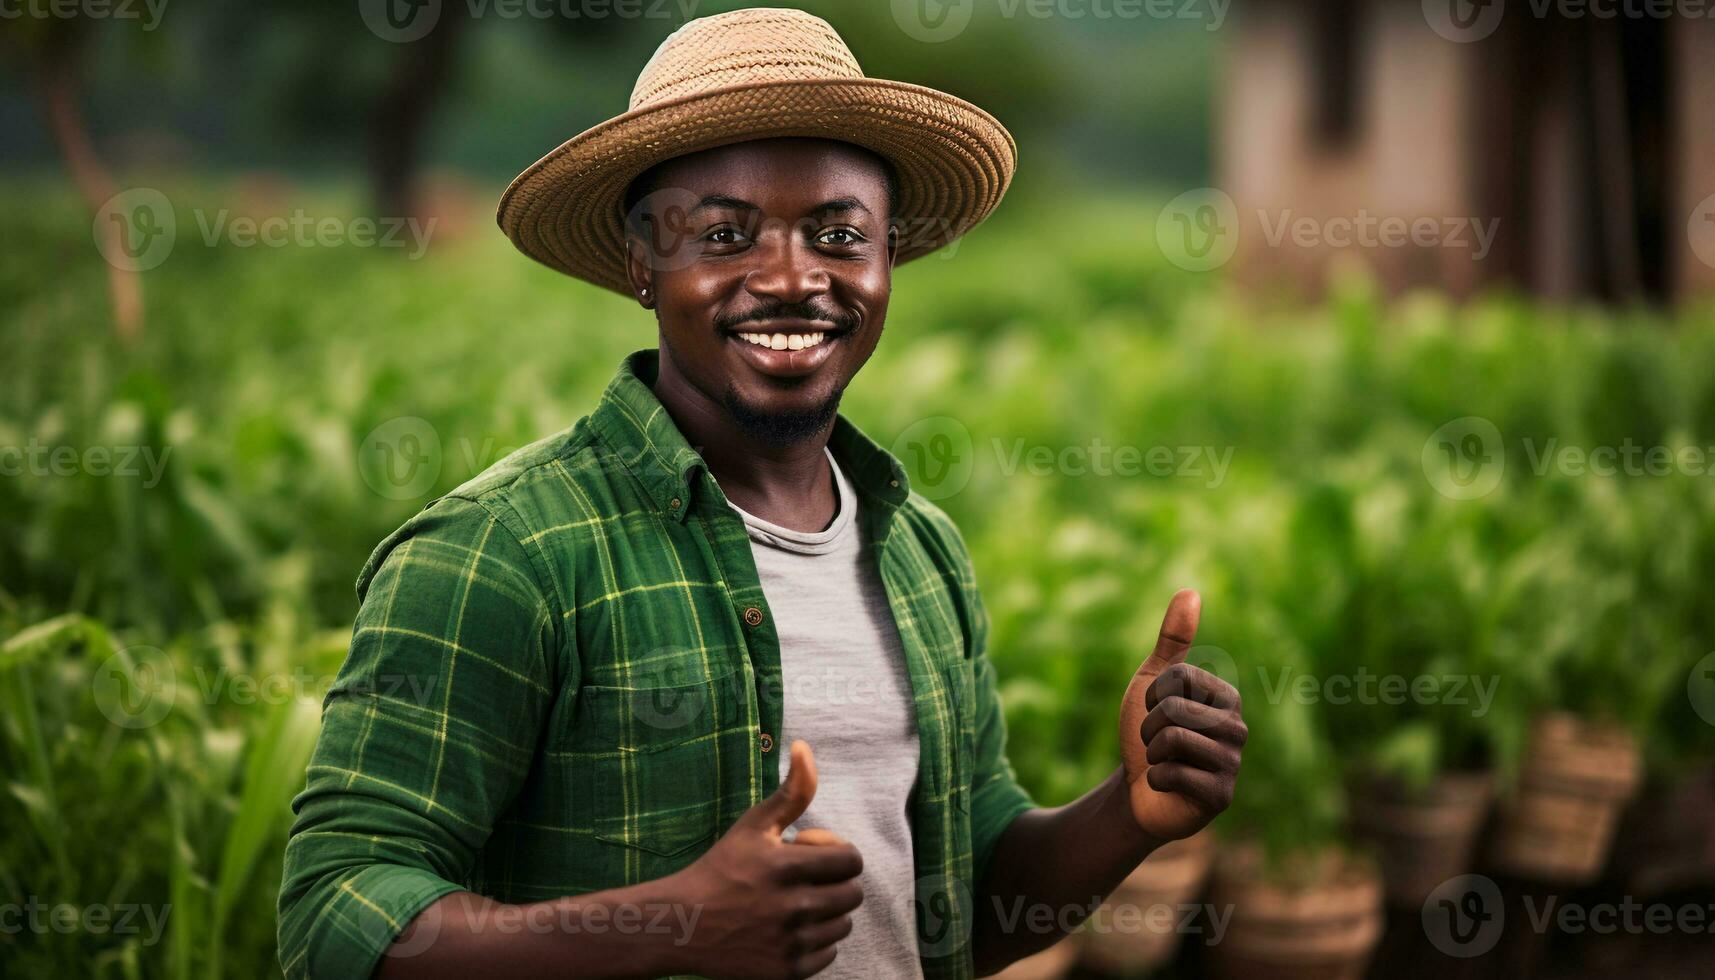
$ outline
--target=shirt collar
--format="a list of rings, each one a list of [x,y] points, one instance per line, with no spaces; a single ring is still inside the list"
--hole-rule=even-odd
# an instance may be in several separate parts
[[[708,471],[702,458],[681,433],[651,388],[658,369],[658,351],[648,348],[629,355],[605,391],[590,420],[598,435],[642,484],[655,504],[667,516],[682,522],[691,509],[693,489],[699,485],[697,470]],[[837,416],[828,445],[858,493],[890,511],[904,503],[909,491],[904,467],[842,415]]]

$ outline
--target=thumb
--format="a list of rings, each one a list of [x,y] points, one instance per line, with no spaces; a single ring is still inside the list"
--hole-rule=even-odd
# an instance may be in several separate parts
[[[1148,713],[1146,702],[1149,688],[1168,667],[1184,661],[1195,635],[1200,615],[1200,596],[1192,589],[1177,591],[1170,601],[1154,650],[1136,671],[1122,698],[1118,729],[1122,757],[1129,779],[1137,779],[1148,768],[1146,748],[1141,738],[1141,726]]]
[[[1195,638],[1199,623],[1201,602],[1199,594],[1193,589],[1181,589],[1171,598],[1154,649],[1138,669],[1133,681],[1134,685],[1141,680],[1144,688],[1170,666],[1184,661]]]
[[[794,740],[791,745],[789,770],[786,778],[772,795],[754,807],[748,816],[756,821],[761,829],[778,836],[804,813],[815,796],[818,780],[813,754],[809,745],[801,740]]]

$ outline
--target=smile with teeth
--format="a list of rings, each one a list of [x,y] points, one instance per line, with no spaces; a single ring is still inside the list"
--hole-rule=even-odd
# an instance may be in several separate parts
[[[806,334],[766,333],[749,333],[741,332],[736,335],[748,343],[775,350],[798,350],[811,348],[822,344],[826,336],[826,332],[819,332]]]

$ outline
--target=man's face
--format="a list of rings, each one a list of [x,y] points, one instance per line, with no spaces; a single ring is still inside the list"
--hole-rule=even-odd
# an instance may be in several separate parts
[[[845,387],[873,352],[882,331],[889,297],[893,256],[887,177],[881,160],[861,148],[830,140],[780,139],[741,143],[670,160],[649,175],[648,194],[640,204],[650,217],[628,242],[632,287],[657,314],[664,364],[714,403],[720,404],[747,432],[771,442],[791,442],[819,431],[831,417]]]

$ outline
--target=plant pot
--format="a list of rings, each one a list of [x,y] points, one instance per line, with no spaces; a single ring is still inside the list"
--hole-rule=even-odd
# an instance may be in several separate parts
[[[1383,898],[1381,878],[1373,863],[1329,848],[1288,862],[1278,870],[1265,867],[1260,850],[1250,845],[1224,846],[1215,859],[1209,899],[1218,914],[1231,914],[1223,937],[1208,946],[1207,958],[1211,976],[1236,980],[1362,980],[1383,929]]]
[[[1167,843],[1148,856],[1115,890],[1104,905],[1084,927],[1080,962],[1096,971],[1117,975],[1127,975],[1156,968],[1171,959],[1182,940],[1183,907],[1196,899],[1206,879],[1213,852],[1213,837],[1206,829],[1186,839]]]
[[[1057,980],[1068,975],[1077,961],[1082,940],[1082,933],[1073,933],[1053,946],[1018,961],[993,976],[996,980]]]
[[[1620,815],[1638,785],[1641,772],[1640,750],[1631,735],[1620,728],[1587,722],[1569,714],[1555,712],[1534,722],[1513,799],[1503,807],[1491,857],[1500,870],[1523,877],[1561,884],[1584,884],[1597,878],[1606,862]]]
[[[1374,848],[1383,879],[1387,902],[1398,907],[1419,909],[1436,886],[1471,869],[1476,838],[1494,795],[1491,773],[1443,773],[1421,790],[1413,790],[1392,779],[1373,777],[1356,780],[1349,796],[1353,835]]]
[[[1644,898],[1715,884],[1715,822],[1708,816],[1715,811],[1715,763],[1704,763],[1672,780],[1650,783],[1624,816],[1614,858],[1617,867],[1625,869],[1624,879],[1626,894]]]

